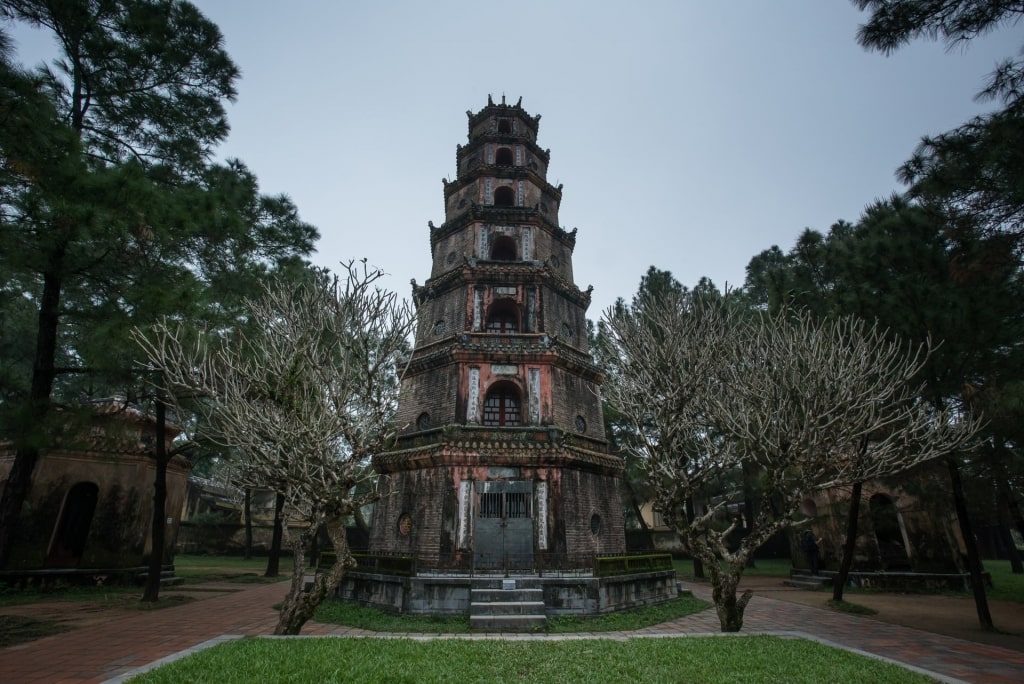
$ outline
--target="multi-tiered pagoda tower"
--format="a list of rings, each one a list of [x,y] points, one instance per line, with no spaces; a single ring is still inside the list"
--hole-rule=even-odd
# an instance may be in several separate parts
[[[489,96],[487,106],[477,113],[468,112],[468,144],[456,147],[457,178],[444,181],[445,222],[437,227],[430,222],[431,274],[424,286],[412,285],[419,319],[414,350],[404,376],[399,404],[400,435],[396,450],[374,458],[374,466],[383,476],[371,532],[370,553],[414,555],[419,569],[461,568],[519,570],[588,566],[595,556],[625,553],[624,526],[618,485],[623,463],[606,449],[599,391],[603,376],[589,356],[585,314],[590,302],[590,290],[582,291],[573,283],[572,257],[577,233],[564,231],[557,222],[562,190],[547,181],[550,152],[536,145],[540,116],[530,116],[520,105],[494,104]]]

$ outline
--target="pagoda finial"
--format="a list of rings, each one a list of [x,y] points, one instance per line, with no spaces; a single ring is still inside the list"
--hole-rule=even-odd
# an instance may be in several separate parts
[[[506,98],[504,92],[502,95],[502,103],[501,101],[502,106],[506,106]]]
[[[494,105],[491,94],[488,94],[488,106],[492,106]]]
[[[520,96],[517,101],[516,105],[516,108],[521,108],[522,98],[522,96]]]

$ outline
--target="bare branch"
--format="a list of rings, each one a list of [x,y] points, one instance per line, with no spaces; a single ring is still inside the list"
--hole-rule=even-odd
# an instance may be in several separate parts
[[[772,316],[737,306],[727,298],[673,292],[660,298],[605,312],[604,324],[609,332],[607,398],[634,426],[641,439],[638,447],[655,493],[655,504],[686,544],[726,584],[737,582],[748,557],[769,537],[798,519],[801,501],[815,490],[899,473],[919,463],[962,449],[979,428],[974,418],[933,410],[922,400],[915,380],[930,355],[928,346],[907,353],[905,345],[878,328],[850,318],[818,322],[805,312]],[[763,478],[763,496],[757,519],[737,551],[731,551],[727,538],[737,523],[729,509],[743,465],[753,465]],[[691,500],[703,501],[705,508],[690,519],[680,513]]]
[[[270,283],[260,299],[248,302],[250,327],[227,337],[198,333],[182,325],[162,321],[147,334],[137,331],[135,337],[147,354],[159,386],[177,406],[188,402],[203,413],[210,430],[205,436],[242,454],[237,475],[240,485],[272,489],[285,495],[291,516],[301,515],[313,531],[322,524],[339,524],[364,498],[355,499],[354,486],[367,475],[363,463],[387,447],[395,434],[394,417],[399,383],[397,361],[414,326],[411,305],[376,286],[382,272],[349,262],[343,279],[312,269],[301,283]],[[308,615],[295,626],[295,613],[286,621],[285,611],[306,603],[287,601],[278,628],[297,631]],[[337,549],[340,559],[348,556],[346,549]]]

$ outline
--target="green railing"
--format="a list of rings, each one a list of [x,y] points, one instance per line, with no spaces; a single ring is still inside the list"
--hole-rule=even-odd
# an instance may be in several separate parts
[[[594,576],[603,577],[636,573],[669,570],[673,570],[672,556],[668,554],[646,554],[642,555],[616,556],[595,557]]]
[[[412,576],[416,574],[416,562],[413,556],[353,554],[357,562],[357,567],[359,571],[391,575]]]

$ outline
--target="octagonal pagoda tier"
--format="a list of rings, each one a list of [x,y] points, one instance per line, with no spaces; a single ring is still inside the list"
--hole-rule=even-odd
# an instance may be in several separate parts
[[[623,461],[607,452],[600,400],[601,373],[589,354],[585,313],[590,303],[590,290],[582,291],[573,282],[572,257],[577,235],[557,226],[562,189],[546,182],[550,152],[536,146],[540,116],[530,116],[520,105],[496,104],[488,97],[488,105],[475,114],[469,111],[468,144],[457,148],[457,179],[444,182],[446,221],[438,227],[430,223],[431,276],[423,286],[412,283],[419,321],[414,350],[403,376],[398,415],[400,430],[396,450],[373,459],[382,478],[371,531],[370,552],[416,555],[419,567],[465,567],[531,570],[541,566],[577,564],[598,554],[617,554],[626,551],[619,488]]]

